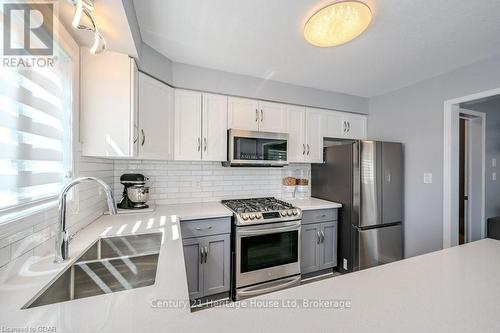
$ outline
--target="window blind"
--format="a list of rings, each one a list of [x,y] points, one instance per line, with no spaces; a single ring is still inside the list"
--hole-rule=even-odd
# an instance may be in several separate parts
[[[58,194],[65,181],[67,175],[70,175],[72,162],[71,125],[72,104],[71,99],[72,66],[70,57],[60,48],[55,45],[55,60],[52,67],[14,68],[0,66],[0,211],[38,203],[54,199]]]

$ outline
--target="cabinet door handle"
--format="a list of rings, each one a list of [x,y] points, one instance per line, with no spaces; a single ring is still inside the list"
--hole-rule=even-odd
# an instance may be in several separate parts
[[[347,132],[350,132],[350,128],[351,126],[349,121],[347,121]]]
[[[205,252],[205,256],[204,263],[207,263],[208,253],[208,247],[203,248],[205,249],[204,252]]]
[[[319,232],[321,233],[321,243],[324,243],[325,237],[325,236],[323,231]]]
[[[206,230],[211,230],[212,228],[212,226],[208,226],[207,228],[196,227],[195,230],[199,231]]]
[[[346,126],[346,121],[343,121],[343,132],[346,133],[347,125]]]
[[[306,151],[306,147],[304,143],[303,145],[303,155],[305,155]]]
[[[143,129],[141,129],[142,138],[141,145],[142,146],[144,146],[146,139],[145,133]]]
[[[255,109],[255,113],[256,117],[255,120],[257,123],[259,118],[258,113],[258,109]]]
[[[201,151],[201,138],[198,137],[198,141],[197,139],[198,145],[197,150],[200,151]]]
[[[203,264],[204,258],[204,247],[201,247],[200,250],[200,264]]]
[[[134,133],[133,142],[134,144],[137,143],[137,142],[139,138],[138,128],[135,124],[134,127]]]
[[[310,147],[308,143],[307,145],[307,155],[311,154],[310,153]]]
[[[321,237],[320,232],[317,232],[317,244],[320,244],[321,242]]]
[[[204,150],[206,153],[207,149],[207,139],[205,136],[204,141]]]
[[[262,109],[260,110],[261,116],[261,122],[263,122],[263,110]]]

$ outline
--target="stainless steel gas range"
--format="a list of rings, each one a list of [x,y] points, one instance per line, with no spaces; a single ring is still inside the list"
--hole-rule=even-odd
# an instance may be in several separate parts
[[[254,199],[226,200],[222,201],[224,205],[233,211],[233,228],[232,251],[233,255],[232,274],[232,289],[233,299],[238,300],[282,289],[300,284],[300,231],[302,214],[301,210],[287,203],[274,198],[256,198]]]

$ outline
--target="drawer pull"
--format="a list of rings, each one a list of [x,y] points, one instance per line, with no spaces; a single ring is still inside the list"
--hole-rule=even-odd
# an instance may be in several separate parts
[[[318,218],[325,218],[326,216],[326,214],[322,214],[322,215],[315,217]]]
[[[198,231],[207,230],[211,230],[212,228],[212,226],[210,226],[206,228],[197,227],[194,229]]]

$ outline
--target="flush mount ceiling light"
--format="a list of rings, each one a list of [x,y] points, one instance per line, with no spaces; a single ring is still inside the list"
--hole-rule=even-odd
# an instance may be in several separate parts
[[[93,54],[97,54],[103,52],[106,48],[106,43],[104,39],[100,33],[91,14],[94,9],[93,0],[71,0],[75,7],[75,13],[72,22],[72,26],[76,29],[89,30],[94,33],[94,41],[90,51]],[[81,23],[82,17],[84,13],[90,23],[90,26]]]
[[[329,5],[319,10],[309,18],[304,28],[304,38],[311,44],[320,47],[330,47],[340,45],[350,41],[359,36],[368,26],[372,17],[371,9],[364,3],[357,1],[341,1]]]

